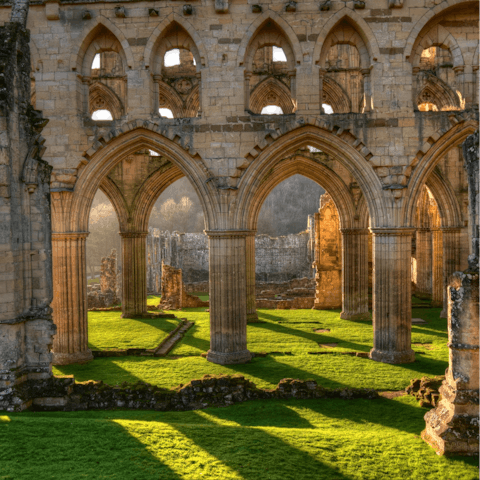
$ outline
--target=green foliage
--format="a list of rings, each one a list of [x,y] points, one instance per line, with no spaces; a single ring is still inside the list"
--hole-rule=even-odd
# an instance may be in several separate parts
[[[33,478],[59,480],[69,479],[158,480],[309,480],[399,480],[415,478],[442,480],[472,480],[478,477],[478,458],[439,457],[419,436],[424,424],[425,409],[418,407],[412,397],[402,397],[394,400],[325,400],[255,401],[224,408],[211,408],[199,411],[179,412],[93,411],[68,413],[19,413],[0,416],[0,478],[12,480],[29,480]]]

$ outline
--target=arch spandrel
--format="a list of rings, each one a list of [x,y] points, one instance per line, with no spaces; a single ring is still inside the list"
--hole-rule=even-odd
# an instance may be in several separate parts
[[[86,231],[91,204],[97,190],[112,169],[124,159],[142,148],[153,150],[168,158],[178,169],[181,173],[189,179],[197,194],[202,204],[207,224],[213,227],[215,223],[214,214],[216,199],[213,192],[206,182],[207,177],[196,161],[177,144],[158,133],[142,128],[137,128],[117,137],[108,144],[91,155],[89,161],[81,171],[76,183],[69,209],[70,214],[64,226],[65,231]]]
[[[301,147],[312,146],[335,158],[347,171],[357,183],[368,206],[368,211],[371,218],[372,226],[392,226],[392,220],[387,214],[387,208],[381,182],[371,166],[362,154],[351,145],[337,135],[318,127],[309,125],[295,129],[280,137],[263,150],[245,171],[238,185],[237,216],[237,223],[244,228],[249,224],[248,212],[256,201],[257,193],[261,186],[262,181],[278,163],[291,156]],[[329,191],[333,197],[333,192]]]
[[[475,132],[478,128],[478,122],[473,120],[459,123],[442,135],[428,150],[414,169],[408,183],[405,198],[406,200],[402,209],[399,213],[401,220],[405,226],[410,226],[414,224],[415,209],[423,187],[427,182],[439,161],[446,154],[449,149],[454,148],[464,142],[467,137]]]

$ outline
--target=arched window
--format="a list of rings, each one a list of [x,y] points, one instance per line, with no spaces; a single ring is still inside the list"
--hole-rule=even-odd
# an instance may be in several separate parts
[[[186,118],[199,116],[200,107],[200,97],[199,93],[200,83],[197,73],[197,59],[200,60],[199,53],[194,41],[184,28],[174,22],[164,33],[157,43],[154,64],[154,80],[157,86],[158,93],[157,95],[159,112],[161,116],[172,118]],[[170,110],[172,116],[161,112]]]
[[[159,108],[159,113],[161,117],[170,118],[174,118],[173,114],[171,110],[167,108]]]
[[[284,33],[272,20],[268,20],[259,29],[248,45],[245,60],[246,71],[245,73],[246,109],[258,114],[263,113],[263,109],[274,105],[280,108],[283,114],[293,113],[296,109],[296,103],[294,99],[295,83],[295,64],[293,50]]]

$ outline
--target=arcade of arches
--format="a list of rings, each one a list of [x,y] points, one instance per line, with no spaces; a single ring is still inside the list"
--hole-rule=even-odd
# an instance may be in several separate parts
[[[221,364],[243,363],[251,359],[246,337],[247,318],[255,317],[254,237],[262,203],[280,181],[299,173],[319,183],[329,193],[338,212],[342,242],[342,318],[354,319],[368,314],[368,240],[371,233],[373,258],[373,347],[369,357],[380,362],[407,363],[415,360],[411,347],[412,272],[418,292],[431,296],[447,313],[447,286],[452,273],[466,268],[474,230],[468,216],[468,172],[465,170],[461,146],[478,129],[478,1],[447,0],[412,6],[412,2],[394,1],[395,9],[354,8],[356,2],[331,2],[331,7],[320,10],[315,4],[298,5],[296,12],[286,11],[283,2],[255,9],[250,4],[215,14],[210,5],[197,4],[191,14],[184,15],[181,4],[123,1],[122,16],[113,5],[75,0],[32,4],[26,26],[29,29],[30,66],[27,55],[17,58],[18,70],[9,79],[21,84],[21,68],[30,81],[17,88],[20,97],[5,107],[14,113],[31,102],[49,123],[30,107],[22,119],[35,127],[26,127],[15,137],[25,142],[9,154],[23,159],[13,168],[0,156],[0,216],[9,225],[14,212],[28,212],[33,227],[13,226],[23,233],[18,236],[0,233],[3,249],[17,259],[13,278],[0,276],[0,332],[5,324],[14,339],[20,324],[28,346],[36,353],[19,354],[9,362],[17,369],[52,375],[49,345],[55,327],[25,328],[26,319],[39,318],[47,326],[51,299],[56,333],[53,338],[53,361],[63,365],[93,358],[87,344],[85,244],[88,236],[88,217],[94,195],[100,188],[112,202],[118,216],[123,256],[123,312],[125,316],[141,315],[146,310],[146,255],[145,248],[149,217],[158,195],[174,181],[185,176],[192,184],[204,209],[205,231],[209,239],[211,344],[207,360]],[[0,23],[3,36],[14,23],[23,24],[21,7],[10,21],[11,7],[0,5]],[[279,106],[281,115],[261,115],[265,106]],[[41,225],[49,225],[47,191],[51,199],[51,230]],[[6,130],[18,128],[2,113]],[[4,180],[16,172],[17,187]],[[0,137],[2,152],[12,147]],[[166,60],[177,51],[178,61]],[[108,112],[104,120],[94,114]]]

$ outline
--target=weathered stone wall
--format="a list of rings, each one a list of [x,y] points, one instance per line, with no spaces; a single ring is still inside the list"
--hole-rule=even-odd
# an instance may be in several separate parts
[[[88,308],[107,308],[113,305],[116,305],[121,302],[120,298],[117,293],[118,291],[117,280],[118,276],[117,265],[117,254],[115,249],[112,249],[111,254],[108,256],[102,258],[100,271],[100,284],[87,285],[87,294]]]
[[[342,272],[341,257],[342,251],[339,216],[337,209],[330,195],[325,194],[320,197],[320,207],[318,213],[315,214],[315,258],[314,265],[316,270],[315,275],[316,287],[314,309],[333,309],[342,307]]]
[[[30,397],[21,395],[11,387],[17,387],[25,381],[36,381],[51,377],[52,341],[56,330],[52,320],[50,304],[52,300],[52,254],[50,212],[50,178],[51,166],[42,160],[44,139],[39,135],[47,121],[30,106],[30,35],[23,25],[27,11],[16,11],[15,21],[0,27],[0,409],[24,408],[30,401]],[[10,394],[10,400],[4,397]]]

